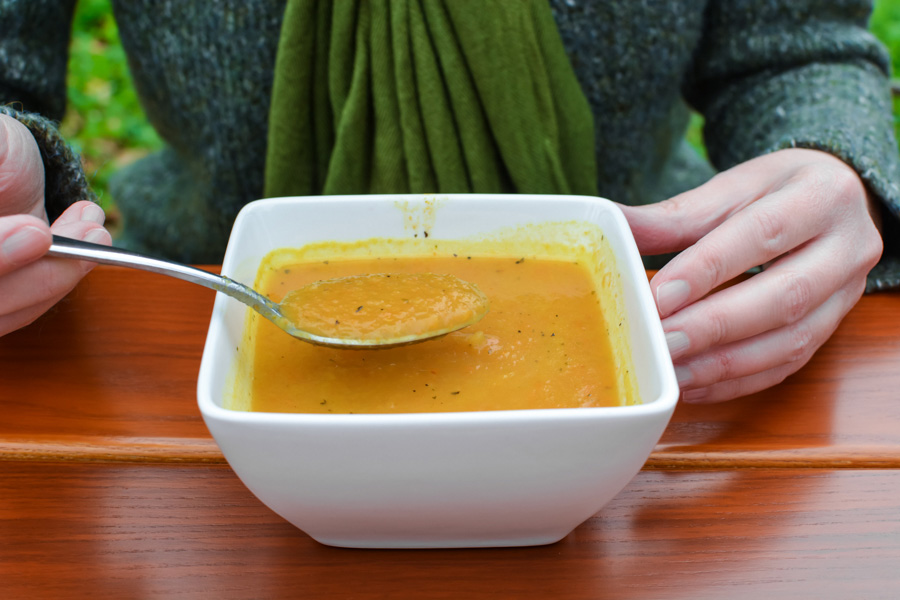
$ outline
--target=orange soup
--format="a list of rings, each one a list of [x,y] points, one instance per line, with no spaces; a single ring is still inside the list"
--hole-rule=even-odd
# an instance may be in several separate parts
[[[475,285],[445,273],[378,273],[343,277],[318,281],[288,292],[281,302],[282,311],[296,327],[306,332],[334,340],[352,340],[377,344],[417,337],[429,337],[456,330],[480,320],[488,312],[489,301]]]
[[[459,255],[328,260],[286,264],[277,252],[263,263],[256,282],[259,290],[278,302],[289,291],[319,280],[373,273],[447,273],[478,286],[491,302],[488,314],[476,324],[433,341],[390,349],[374,350],[348,350],[319,347],[292,338],[262,318],[250,317],[247,342],[252,348],[249,410],[265,412],[315,413],[407,413],[615,406],[633,402],[622,388],[622,377],[617,375],[614,349],[598,298],[591,270],[579,261]]]

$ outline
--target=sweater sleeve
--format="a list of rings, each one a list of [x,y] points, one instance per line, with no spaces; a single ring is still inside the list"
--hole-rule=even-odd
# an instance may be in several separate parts
[[[66,100],[66,73],[72,16],[76,0],[0,0],[0,113],[13,117],[23,123],[33,134],[43,156],[45,171],[45,203],[51,222],[70,205],[78,200],[95,198],[88,185],[78,156],[59,134],[56,124],[64,115]]]
[[[726,169],[756,156],[784,148],[797,147],[819,149],[836,155],[855,169],[872,195],[882,203],[885,252],[880,262],[869,275],[867,291],[900,287],[900,161],[893,132],[889,80],[889,61],[883,46],[866,30],[872,2],[864,0],[729,0],[711,0],[706,9],[704,35],[695,57],[694,68],[685,82],[684,96],[707,119],[704,134],[710,158],[717,169]]]

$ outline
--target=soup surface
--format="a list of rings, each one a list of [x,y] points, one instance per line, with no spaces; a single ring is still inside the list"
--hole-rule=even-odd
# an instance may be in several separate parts
[[[380,343],[454,331],[478,321],[487,313],[489,306],[488,298],[474,285],[446,273],[380,273],[343,277],[318,281],[288,292],[281,302],[283,313],[299,328],[310,333],[332,339]]]
[[[383,350],[348,350],[319,347],[292,338],[262,318],[251,317],[247,340],[253,346],[249,410],[270,412],[329,413],[400,413],[613,406],[625,403],[615,370],[613,350],[589,269],[574,261],[453,255],[441,256],[323,260],[294,265],[271,259],[262,265],[257,281],[258,289],[279,302],[286,292],[318,280],[372,273],[447,273],[477,285],[490,300],[490,312],[475,325],[429,342]]]

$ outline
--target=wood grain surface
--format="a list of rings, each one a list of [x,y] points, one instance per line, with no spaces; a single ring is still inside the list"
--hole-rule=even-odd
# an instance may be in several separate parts
[[[58,307],[30,326],[0,339],[0,411],[0,456],[18,460],[78,460],[223,462],[201,419],[196,403],[196,379],[214,297],[212,291],[166,277],[112,267],[98,267]],[[737,464],[757,467],[804,466],[892,468],[900,465],[900,312],[900,292],[865,296],[830,340],[804,369],[776,388],[742,399],[717,405],[681,405],[647,466],[655,468],[717,467]],[[89,435],[85,437],[85,423],[90,423]]]
[[[4,599],[112,597],[123,598],[636,598],[777,598],[808,599],[838,598],[895,599],[900,588],[900,472],[891,470],[760,469],[692,471],[643,471],[602,511],[557,544],[534,548],[412,551],[350,550],[321,546],[260,504],[225,466],[75,464],[0,462],[0,578]]]
[[[206,430],[196,405],[196,378],[214,297],[211,291],[165,277],[110,267],[97,267],[66,300],[30,326],[0,340],[0,599],[62,598],[417,598],[822,599],[900,599],[900,312],[900,293],[865,296],[811,363],[776,389],[721,405],[681,405],[646,467],[608,506],[557,544],[536,548],[408,551],[366,551],[323,547],[267,509],[236,478]]]
[[[769,466],[814,464],[831,466],[900,467],[900,294],[893,292],[865,296],[845,319],[834,335],[803,369],[778,386],[757,394],[731,402],[708,405],[680,404],[654,455],[652,464],[720,465],[738,462],[747,466]]]

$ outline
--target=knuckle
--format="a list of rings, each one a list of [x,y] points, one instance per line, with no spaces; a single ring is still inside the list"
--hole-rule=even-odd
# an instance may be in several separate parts
[[[827,178],[825,182],[828,187],[841,198],[851,198],[864,193],[863,185],[857,173],[848,166],[844,168],[839,168],[829,169]]]
[[[658,206],[667,216],[672,217],[676,216],[682,203],[679,196],[675,196],[658,203]]]
[[[854,305],[864,294],[867,286],[867,276],[856,277],[855,281],[851,282],[849,285],[847,294]]]
[[[722,382],[734,379],[736,375],[737,358],[733,352],[726,350],[722,350],[715,355],[713,359],[713,364],[714,380],[717,382]]]
[[[711,307],[707,312],[705,316],[705,320],[707,331],[707,340],[706,347],[713,347],[729,341],[730,326],[731,320],[726,313],[716,308]]]
[[[802,366],[802,364],[793,365],[788,369],[778,371],[773,377],[771,385],[777,385],[782,383],[790,376],[797,372]]]
[[[658,207],[663,211],[666,222],[676,225],[680,225],[683,219],[687,203],[683,195],[679,195],[658,203]],[[679,226],[677,229],[681,229]]]
[[[790,364],[784,367],[773,369],[757,375],[744,377],[738,379],[727,381],[711,386],[711,401],[724,401],[749,395],[780,384],[803,366]]]
[[[725,282],[728,275],[726,258],[728,253],[708,245],[700,251],[698,263],[701,271],[708,280],[708,289],[711,289]]]
[[[813,208],[825,219],[828,214],[842,217],[842,222],[857,218],[862,213],[866,212],[865,208],[868,204],[865,186],[856,171],[839,159],[835,158],[834,165],[826,168],[822,166],[810,167],[808,180],[812,185],[812,193],[808,199],[813,203]],[[873,224],[871,228],[873,235],[864,237],[880,237]]]
[[[881,235],[873,224],[871,227],[871,235],[864,235],[865,241],[861,254],[861,257],[866,267],[871,269],[881,259],[884,249],[884,242]]]
[[[842,162],[830,161],[826,164],[819,162],[808,164],[801,168],[796,174],[811,188],[814,196],[820,199],[824,197],[841,198],[847,194],[858,193],[861,188],[861,183],[855,172]]]
[[[661,202],[657,203],[657,206],[661,208],[669,215],[673,217],[677,216],[687,206],[689,198],[689,193],[681,193],[676,195],[672,196]]]
[[[811,328],[806,323],[796,323],[790,329],[789,334],[788,351],[787,360],[791,363],[798,363],[802,364],[809,360],[816,347],[815,343],[815,336]]]
[[[761,209],[756,215],[756,223],[759,228],[760,240],[760,248],[770,254],[775,255],[780,254],[785,250],[786,224],[783,213],[776,209]]]
[[[760,386],[760,390],[766,388],[781,384],[789,377],[797,372],[804,366],[805,362],[797,362],[795,363],[788,363],[767,372],[768,375],[764,386]]]
[[[797,273],[792,273],[784,276],[786,280],[784,286],[785,292],[783,296],[783,306],[785,318],[787,323],[794,323],[804,316],[809,311],[812,299],[812,285],[808,275]]]

